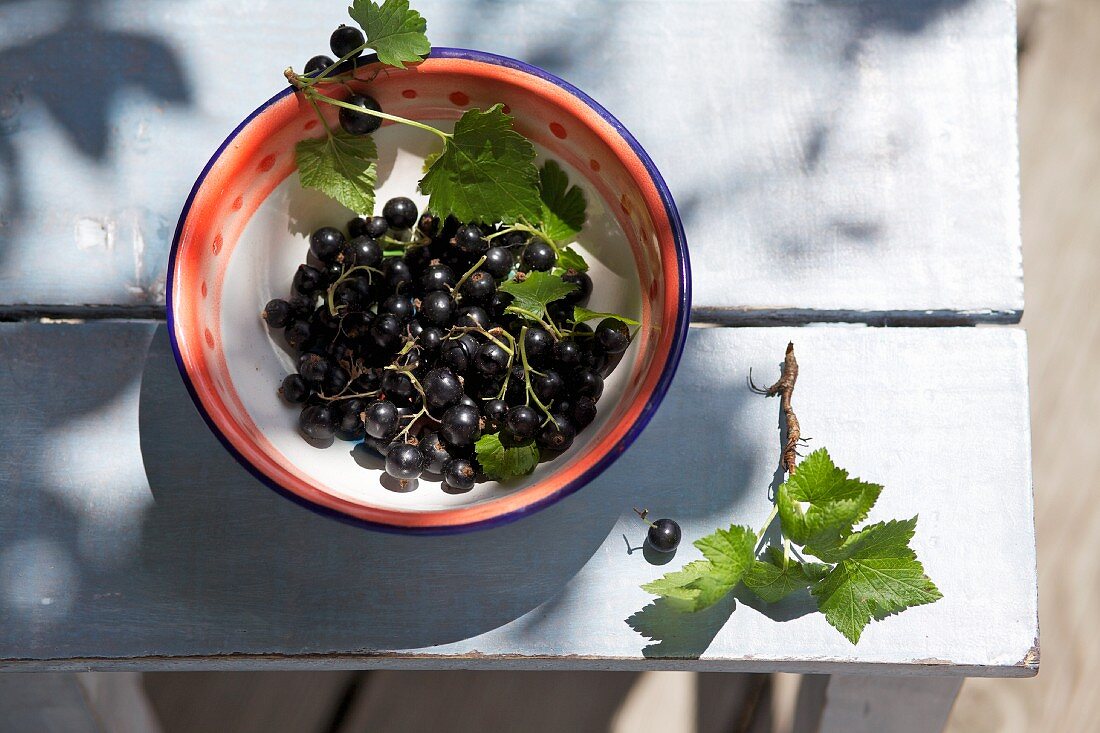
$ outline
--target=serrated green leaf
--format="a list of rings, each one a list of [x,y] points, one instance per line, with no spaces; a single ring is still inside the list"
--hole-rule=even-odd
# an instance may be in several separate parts
[[[617,314],[592,311],[586,308],[579,306],[575,306],[574,311],[574,323],[580,323],[595,320],[601,320],[608,317],[617,319],[628,325],[633,326],[640,325],[639,321]]]
[[[301,186],[322,191],[356,213],[369,215],[373,212],[377,171],[376,163],[377,153],[374,141],[371,136],[352,136],[340,130],[325,137],[300,141],[296,147],[296,159]]]
[[[386,0],[380,5],[370,0],[354,0],[348,12],[364,31],[367,45],[376,51],[380,62],[399,68],[405,68],[405,64],[418,62],[430,52],[430,44],[426,36],[426,21],[417,11],[410,9],[409,0]]]
[[[478,109],[468,110],[456,123],[452,137],[448,138],[441,153],[420,181],[420,190],[430,196],[430,209],[442,218],[451,213],[461,221],[478,221],[513,223],[521,219],[535,220],[540,212],[538,189],[538,170],[534,164],[534,148],[530,142],[512,129],[512,118],[503,112],[503,105],[498,104],[483,112]]]
[[[538,447],[532,442],[526,445],[505,448],[498,434],[488,434],[483,436],[474,444],[478,461],[485,473],[496,480],[505,480],[525,476],[531,473],[538,464],[540,456]]]
[[[866,528],[859,533],[859,539],[850,546],[848,557],[837,564],[828,575],[813,588],[812,592],[828,622],[854,644],[858,642],[862,632],[871,619],[879,620],[913,606],[931,603],[943,596],[924,572],[923,568],[908,544],[914,534],[917,518],[879,523]]]
[[[824,576],[831,568],[818,563],[802,563],[790,558],[785,568],[783,561],[783,551],[773,546],[768,548],[764,559],[755,561],[742,578],[745,586],[767,603],[776,603],[795,591],[809,587],[812,583]]]
[[[570,247],[565,247],[558,252],[557,261],[557,266],[564,271],[572,270],[578,272],[586,272],[589,268],[588,264],[581,255]]]
[[[586,200],[584,192],[577,185],[570,186],[568,175],[556,161],[547,160],[539,171],[539,191],[541,206],[541,215],[539,221],[539,229],[553,242],[572,241],[582,229],[586,218]]]
[[[847,472],[835,466],[826,450],[819,449],[807,456],[798,466],[796,471],[778,488],[777,501],[784,534],[798,544],[827,546],[842,541],[852,530],[854,524],[864,519],[883,489],[880,485],[868,483],[855,478],[849,478]]]
[[[546,315],[546,309],[549,304],[567,295],[578,287],[577,284],[565,282],[560,276],[540,271],[532,271],[527,273],[525,278],[521,283],[511,279],[500,285],[500,290],[514,296],[514,301],[510,306],[530,312],[541,318]]]
[[[739,581],[753,561],[756,538],[755,533],[747,527],[732,525],[727,529],[718,529],[713,533],[697,540],[693,543],[705,557],[732,587]]]
[[[438,151],[427,154],[425,157],[422,166],[422,173],[426,174],[434,163],[442,153],[442,151]]]

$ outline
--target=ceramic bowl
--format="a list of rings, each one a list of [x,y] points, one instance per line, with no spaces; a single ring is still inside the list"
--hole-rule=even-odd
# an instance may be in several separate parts
[[[448,129],[465,109],[505,103],[520,133],[532,140],[541,158],[553,157],[587,193],[589,218],[578,244],[590,263],[595,287],[589,308],[633,316],[643,324],[623,360],[607,380],[597,419],[558,460],[541,463],[534,474],[521,481],[480,483],[468,493],[449,493],[439,480],[422,479],[403,489],[386,480],[380,459],[362,446],[339,441],[324,450],[305,443],[296,432],[298,410],[282,402],[274,391],[295,363],[280,333],[269,331],[258,316],[268,299],[288,296],[293,273],[306,256],[309,232],[322,225],[343,225],[353,214],[321,194],[300,188],[293,151],[298,140],[324,133],[311,107],[288,88],[251,113],[220,147],[201,172],[182,211],[172,247],[167,284],[168,320],[178,366],[199,411],[230,452],[267,484],[304,503],[377,528],[408,532],[443,533],[496,525],[532,513],[583,487],[616,459],[648,423],[673,377],[686,337],[690,300],[688,253],[673,199],[649,156],[619,122],[586,94],[544,71],[511,59],[470,50],[436,48],[424,62],[404,70],[380,69],[376,61],[364,58],[359,75],[374,78],[366,86],[386,111]],[[415,193],[424,157],[439,145],[435,136],[401,125],[386,124],[375,134],[379,155],[378,206],[392,196],[409,195],[423,209],[427,201]],[[328,94],[347,95],[347,89],[329,86]],[[336,108],[324,109],[335,126]]]

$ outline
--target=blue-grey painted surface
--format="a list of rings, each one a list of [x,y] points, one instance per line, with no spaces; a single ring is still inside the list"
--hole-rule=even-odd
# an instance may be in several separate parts
[[[679,666],[702,669],[1029,675],[1037,668],[1036,589],[1025,348],[1023,333],[1010,329],[693,328],[682,364],[662,409],[634,446],[597,481],[550,509],[502,528],[453,537],[405,537],[380,534],[319,516],[260,485],[223,450],[198,417],[179,379],[163,325],[134,323],[0,325],[0,440],[5,458],[0,494],[0,667],[26,660],[55,660],[69,668],[129,661],[150,668],[183,662],[203,667],[378,665],[630,668]],[[780,447],[778,404],[750,393],[745,382],[750,366],[760,382],[774,375],[788,339],[794,340],[802,369],[794,401],[805,433],[855,474],[886,486],[871,520],[921,515],[914,546],[945,599],[872,625],[855,648],[829,627],[805,595],[771,607],[738,595],[701,614],[682,616],[657,607],[638,586],[698,555],[687,541],[666,566],[639,549],[646,530],[630,510],[634,505],[680,520],[688,541],[729,522],[758,526],[768,514]],[[425,481],[417,491],[437,491],[439,485]]]
[[[696,305],[708,319],[767,322],[821,311],[856,320],[901,320],[926,311],[959,314],[946,320],[1014,320],[1022,309],[1015,116],[1015,10],[1012,0],[650,0],[586,1],[419,0],[435,44],[481,48],[526,59],[572,81],[601,101],[638,136],[665,174],[685,216],[696,272]],[[328,32],[344,19],[344,2],[172,0],[5,0],[0,9],[0,305],[160,305],[170,236],[183,199],[208,156],[239,120],[281,86],[281,70],[326,49]]]

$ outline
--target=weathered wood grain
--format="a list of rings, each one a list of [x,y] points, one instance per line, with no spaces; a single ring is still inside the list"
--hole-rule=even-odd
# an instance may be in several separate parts
[[[763,323],[839,320],[903,323],[1017,320],[1023,307],[1018,226],[1014,1],[1010,0],[709,0],[678,2],[556,0],[511,2],[419,0],[435,44],[481,48],[522,58],[563,76],[599,99],[637,135],[665,175],[683,213],[695,266],[695,303],[699,317],[726,322]],[[344,2],[313,4],[307,13],[293,0],[248,0],[229,9],[217,0],[68,2],[8,3],[0,11],[0,238],[0,310],[60,312],[86,304],[130,307],[143,315],[162,303],[168,244],[185,195],[208,156],[243,117],[282,86],[281,70],[326,50],[328,33],[345,18]]]
[[[1037,669],[1037,640],[1025,345],[1022,332],[1004,329],[872,329],[853,327],[693,330],[677,378],[662,408],[634,447],[585,490],[525,521],[473,535],[424,539],[382,535],[320,517],[264,488],[219,447],[192,407],[169,355],[165,327],[136,323],[76,325],[3,324],[0,333],[0,434],[10,468],[0,477],[0,658],[5,668],[445,668],[680,669],[1027,676]],[[751,366],[759,377],[773,371],[788,339],[795,339],[802,368],[796,402],[804,433],[829,448],[838,462],[888,487],[871,518],[921,516],[915,547],[946,598],[869,627],[858,647],[852,647],[799,597],[773,608],[733,597],[706,613],[673,618],[652,607],[639,585],[669,568],[652,566],[637,548],[644,533],[629,507],[639,505],[679,520],[690,539],[730,520],[755,525],[766,517],[779,448],[777,404],[750,394],[744,381]],[[685,544],[673,561],[679,564],[698,554]],[[626,623],[631,622],[662,641],[650,641]]]

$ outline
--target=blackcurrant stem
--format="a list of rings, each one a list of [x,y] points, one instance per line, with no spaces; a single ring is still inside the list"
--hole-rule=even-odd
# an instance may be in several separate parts
[[[522,364],[524,371],[526,392],[528,399],[527,404],[532,398],[536,404],[554,424],[556,428],[560,427],[550,412],[548,407],[539,399],[532,386],[530,376],[532,371],[527,359],[525,344],[525,338],[528,328],[526,325],[521,328],[521,332],[518,339],[519,350]]]
[[[651,527],[656,527],[656,523],[648,521],[648,509],[639,510],[634,506],[633,510],[639,517],[643,521]]]
[[[307,97],[322,101],[331,105],[351,110],[358,113],[371,115],[382,119],[410,126],[430,132],[445,140],[449,140],[453,136],[423,123],[382,112],[350,104],[322,94],[311,88],[303,90]]]
[[[461,287],[467,280],[470,277],[485,263],[487,257],[483,255],[471,268],[466,271],[452,289],[452,292],[458,292]]]
[[[765,521],[762,527],[758,532],[756,536],[756,544],[758,546],[767,530],[768,530],[778,514],[778,505],[774,504],[768,517]]]
[[[333,132],[315,100],[311,98],[309,98],[310,103],[319,119],[327,132],[329,138],[333,137]]]
[[[536,313],[515,305],[510,305],[506,307],[505,311],[520,315],[531,320],[535,321],[541,325],[549,332],[553,334],[559,340],[563,337],[562,333],[554,326],[546,321]]]
[[[316,395],[320,399],[326,401],[345,400],[357,398],[361,398],[374,397],[380,394],[380,390],[369,391],[371,392],[347,394],[342,393],[335,396],[329,397],[322,395]]]

